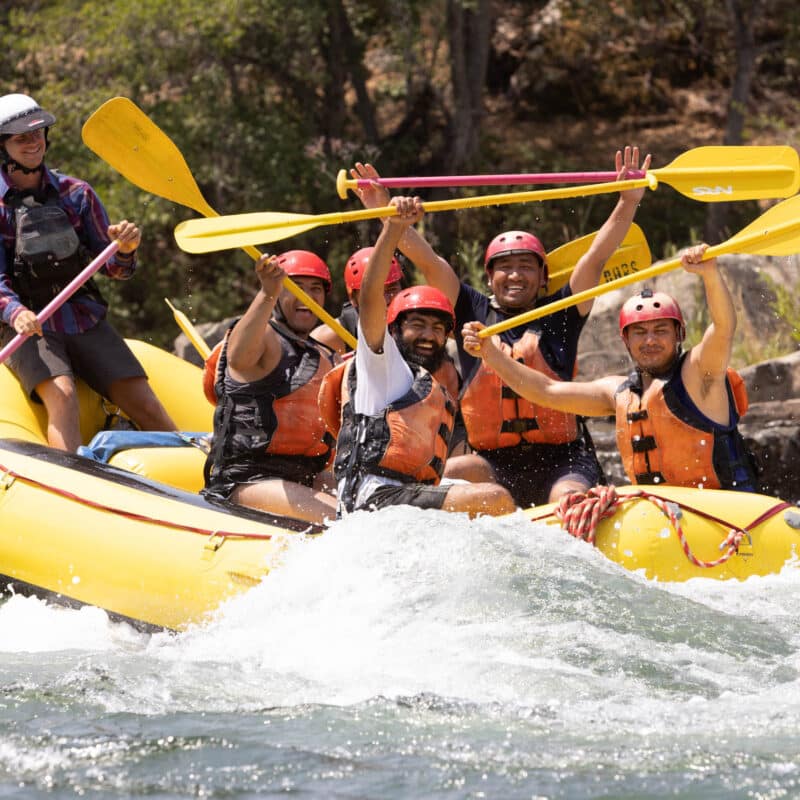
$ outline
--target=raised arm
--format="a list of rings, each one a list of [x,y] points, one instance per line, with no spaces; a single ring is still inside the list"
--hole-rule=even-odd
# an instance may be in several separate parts
[[[279,337],[269,322],[281,291],[285,272],[279,265],[275,256],[264,255],[256,262],[255,269],[260,285],[259,289],[247,310],[232,330],[227,347],[228,366],[234,379],[243,382],[251,382],[264,377],[273,371],[279,362],[281,355],[281,345]]]
[[[641,188],[620,193],[618,203],[598,233],[588,251],[581,257],[570,278],[570,287],[573,294],[593,288],[599,284],[605,263],[622,242],[629,230],[645,189]],[[626,146],[623,151],[617,151],[615,157],[615,166],[618,174],[617,180],[625,180],[631,170],[639,169],[639,148]],[[578,305],[577,309],[582,316],[588,315],[593,305],[592,299]],[[641,167],[646,171],[650,165],[651,157],[648,153]]]
[[[400,239],[408,228],[422,218],[423,212],[419,198],[398,197],[391,199],[391,204],[397,207],[398,214],[388,218],[388,222],[383,228],[377,240],[361,284],[359,308],[359,322],[365,340],[372,351],[376,353],[381,352],[386,331],[386,305],[384,295],[384,285],[389,272],[393,255]]]
[[[443,292],[454,305],[460,289],[460,279],[446,260],[437,255],[425,238],[414,227],[408,227],[396,246],[422,273],[427,283]],[[372,183],[369,187],[359,188],[356,192],[365,208],[385,207],[390,204],[390,197],[386,188],[377,183]],[[375,180],[380,176],[373,165],[357,163],[351,171],[352,178]],[[388,219],[384,219],[384,226],[388,223]]]
[[[688,250],[682,257],[682,264],[686,271],[700,275],[703,281],[707,304],[711,319],[700,343],[691,349],[684,378],[691,393],[692,384],[698,385],[702,393],[706,394],[710,385],[715,382],[722,384],[729,364],[737,319],[731,295],[719,271],[716,259],[703,260],[708,244],[701,244]]]
[[[480,337],[477,333],[485,327],[481,322],[469,322],[464,325],[462,333],[465,350],[475,357],[482,358],[507,386],[517,394],[535,403],[566,412],[587,416],[605,416],[615,414],[614,391],[624,378],[612,376],[589,382],[567,382],[554,380],[542,373],[516,361],[498,347],[491,337]]]

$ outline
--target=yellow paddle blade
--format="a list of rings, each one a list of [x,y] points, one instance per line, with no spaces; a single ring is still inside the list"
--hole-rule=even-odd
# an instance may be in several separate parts
[[[708,248],[704,260],[731,253],[782,256],[800,254],[800,194],[782,202],[768,210],[739,233],[722,243]],[[681,258],[675,258],[551,303],[546,304],[481,330],[479,335],[483,337],[494,335],[586,301],[605,293],[639,281],[650,279],[680,266]]]
[[[639,226],[634,223],[620,245],[606,262],[603,268],[601,283],[606,283],[628,274],[634,273],[650,266],[652,261],[650,250],[645,235]],[[579,260],[588,250],[597,235],[597,231],[574,240],[554,250],[547,254],[549,277],[547,291],[552,294],[566,284]]]
[[[179,327],[189,340],[203,360],[207,360],[211,352],[211,350],[199,332],[184,313],[176,308],[167,297],[165,301],[173,313],[174,318]]]
[[[168,136],[157,126],[128,98],[116,97],[106,102],[89,117],[82,129],[82,139],[89,148],[132,183],[146,191],[190,208],[205,216],[216,216],[215,212],[204,199],[182,154]]]
[[[751,199],[784,198],[796,194],[800,188],[800,160],[794,148],[786,146],[703,146],[683,153],[666,167],[648,171],[660,181],[666,183],[685,196],[704,202],[722,202]]]
[[[772,207],[752,223],[721,245],[710,248],[708,252],[724,247],[726,252],[745,253],[756,255],[787,256],[800,253],[800,196],[795,196]]]
[[[262,244],[280,240],[313,229],[319,225],[319,216],[276,212],[255,212],[242,214],[221,216],[209,219],[192,219],[179,223],[174,230],[175,239],[179,247],[186,252],[197,254],[237,248],[250,244]]]
[[[190,208],[207,217],[217,217],[218,213],[205,200],[181,152],[170,138],[137,106],[127,98],[117,97],[106,102],[92,114],[83,126],[82,135],[84,143],[100,157],[135,185],[151,193]],[[305,304],[355,350],[357,339],[288,277],[283,282],[284,287]],[[240,245],[254,261],[262,254],[250,245]]]

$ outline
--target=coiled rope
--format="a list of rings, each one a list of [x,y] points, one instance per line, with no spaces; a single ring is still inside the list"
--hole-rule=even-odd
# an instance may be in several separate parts
[[[598,524],[601,520],[612,516],[623,502],[639,499],[646,499],[658,507],[668,518],[679,539],[684,553],[691,563],[702,568],[711,568],[723,564],[736,554],[743,538],[751,536],[748,530],[791,505],[784,502],[779,502],[748,525],[740,528],[705,512],[685,506],[688,510],[715,521],[729,528],[729,532],[719,545],[719,549],[724,551],[720,557],[712,561],[701,560],[693,554],[680,523],[681,508],[679,504],[642,489],[618,496],[614,486],[595,486],[585,493],[573,492],[562,497],[554,512],[563,529],[573,536],[594,544]]]

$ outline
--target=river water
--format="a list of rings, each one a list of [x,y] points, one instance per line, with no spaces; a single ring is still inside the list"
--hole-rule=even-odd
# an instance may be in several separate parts
[[[779,798],[800,796],[800,570],[790,565],[779,575],[737,583],[699,579],[674,585],[650,582],[609,562],[590,546],[517,517],[471,521],[457,515],[398,508],[350,517],[316,540],[292,539],[278,568],[258,587],[230,601],[208,625],[180,634],[142,634],[94,609],[60,610],[35,599],[12,597],[0,606],[0,798],[134,797],[533,798]]]

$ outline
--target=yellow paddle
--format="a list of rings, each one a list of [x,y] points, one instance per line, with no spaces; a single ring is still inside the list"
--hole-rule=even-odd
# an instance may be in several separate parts
[[[784,183],[791,186],[796,178],[797,158],[790,147],[748,147],[705,146],[691,150],[679,156],[668,166],[645,173],[635,169],[629,174],[629,178],[642,178],[649,174],[655,175],[658,181],[671,185],[678,191],[693,198],[713,202],[733,199],[732,174],[739,191],[748,190],[771,192],[778,188],[779,194],[762,194],[758,197],[787,197],[796,192],[798,186],[784,193]],[[558,173],[501,174],[378,178],[373,181],[388,188],[518,185],[523,184],[589,184],[616,180],[616,172],[564,172]],[[346,170],[339,170],[336,182],[337,192],[342,199],[346,199],[348,190],[371,185],[372,179],[348,179]]]
[[[737,234],[723,243],[709,247],[705,254],[704,261],[730,253],[743,253],[757,255],[785,256],[800,253],[800,194],[774,206]],[[675,258],[668,261],[616,279],[604,284],[523,313],[483,329],[478,333],[482,337],[491,336],[593,298],[612,290],[665,273],[680,266],[681,258]]]
[[[607,283],[625,275],[632,274],[651,266],[651,253],[646,239],[640,227],[634,223],[619,246],[605,263],[601,277],[601,283]],[[555,292],[567,283],[578,261],[588,250],[597,233],[596,232],[571,241],[547,254],[548,271],[549,275],[547,289],[548,294]]]
[[[423,204],[426,212],[447,211],[496,205],[570,198],[622,191],[649,186],[654,190],[662,180],[689,197],[705,202],[731,201],[791,196],[800,189],[800,160],[792,147],[707,147],[689,151],[676,159],[668,168],[648,171],[644,178],[595,184],[436,201]],[[393,216],[397,213],[393,206],[381,208],[313,215],[278,212],[256,212],[182,222],[175,228],[175,238],[182,250],[192,253],[204,253],[277,241],[322,226]]]
[[[179,327],[189,340],[204,361],[209,357],[211,350],[199,332],[184,313],[176,308],[167,297],[165,301],[173,313],[174,318]]]
[[[218,217],[217,213],[205,200],[183,156],[174,143],[146,114],[127,98],[117,97],[106,102],[89,117],[82,129],[83,142],[100,157],[132,183],[149,192],[190,208],[207,217]],[[357,341],[341,324],[287,277],[282,284],[353,348]],[[242,247],[256,261],[261,255],[258,250],[249,246]]]

